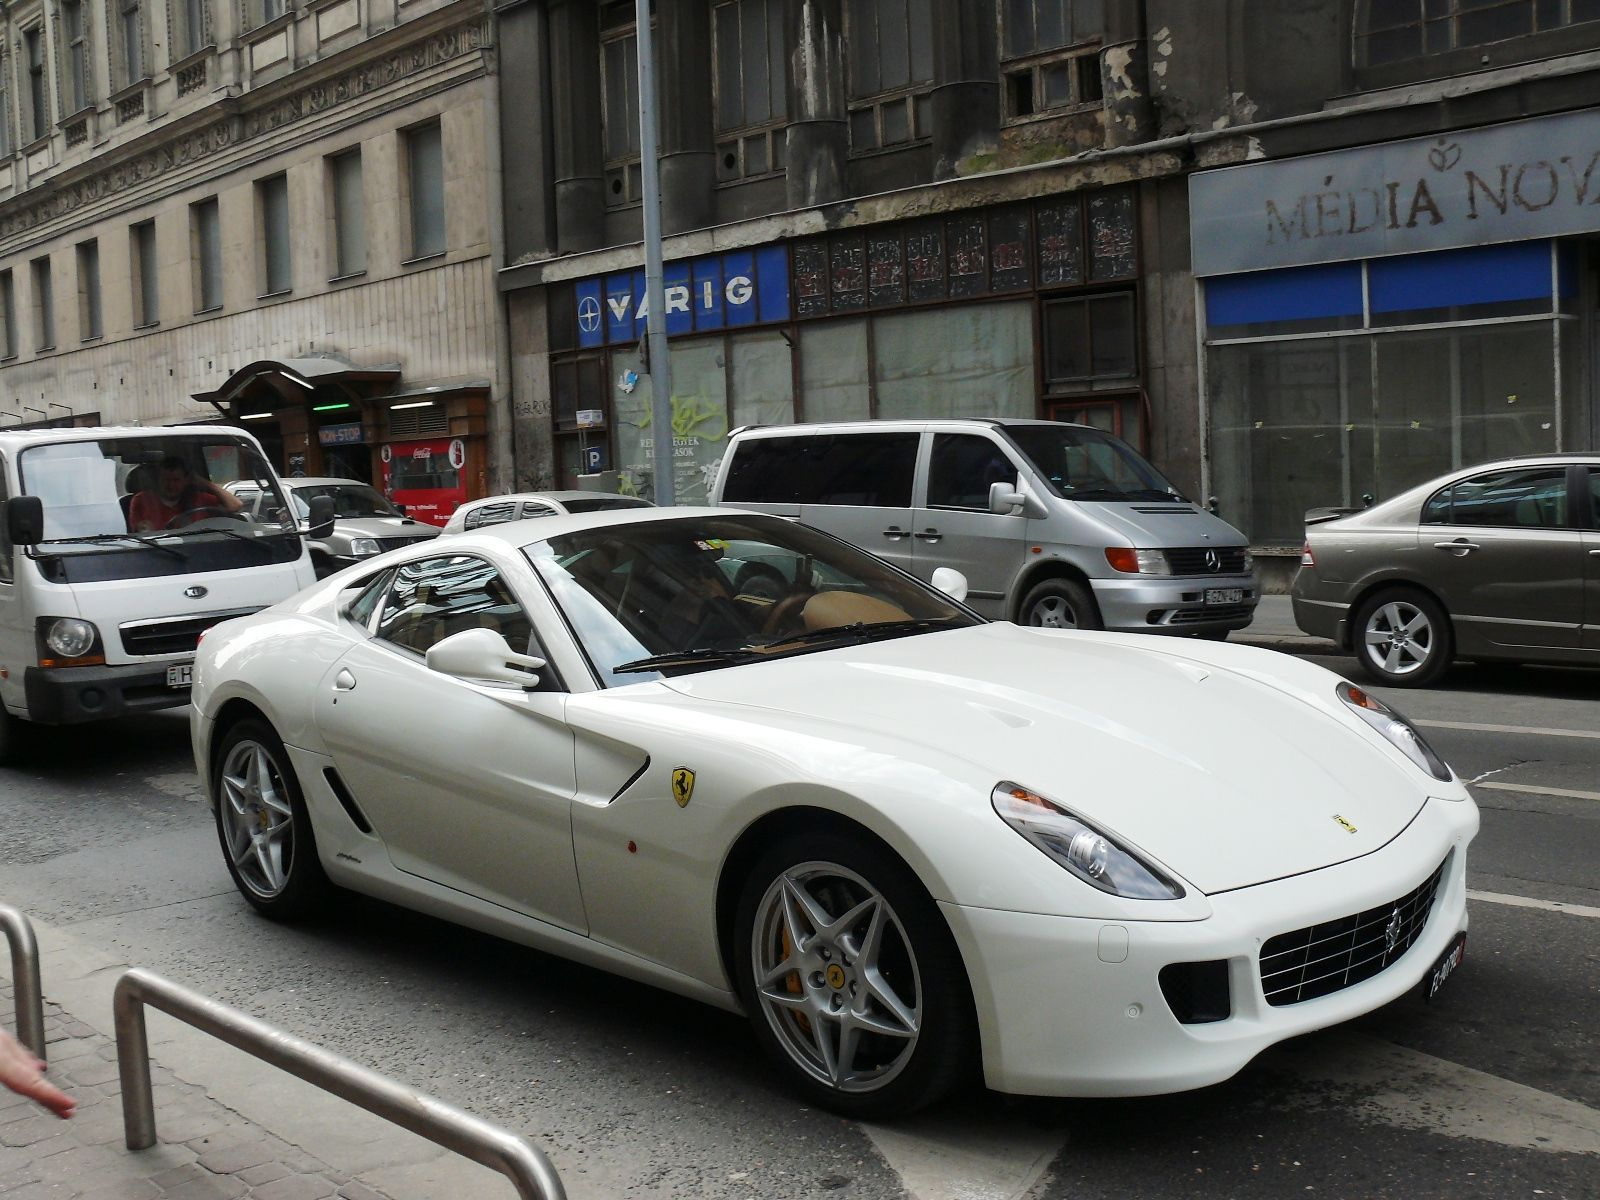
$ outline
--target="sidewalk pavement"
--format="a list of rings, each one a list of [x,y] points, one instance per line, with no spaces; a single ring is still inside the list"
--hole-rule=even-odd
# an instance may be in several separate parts
[[[45,999],[47,1076],[77,1101],[76,1115],[65,1121],[0,1087],[0,1200],[397,1200],[509,1200],[517,1194],[511,1179],[391,1124],[154,1009],[146,1008],[157,1145],[134,1153],[125,1148],[112,1009],[113,986],[126,966],[60,928],[34,919]],[[0,1023],[14,1032],[9,956],[0,945]]]
[[[1229,635],[1229,640],[1235,643],[1268,648],[1298,654],[1324,654],[1337,655],[1341,653],[1333,641],[1304,634],[1295,624],[1289,595],[1262,595],[1250,625]]]

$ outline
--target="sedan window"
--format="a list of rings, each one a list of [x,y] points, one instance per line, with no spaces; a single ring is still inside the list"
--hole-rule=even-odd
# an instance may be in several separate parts
[[[445,637],[473,628],[489,628],[501,633],[514,652],[527,653],[534,649],[530,619],[496,569],[481,558],[460,555],[425,559],[399,566],[389,584],[376,634],[377,638],[421,655]]]
[[[1566,471],[1564,467],[1532,467],[1496,471],[1456,483],[1450,491],[1449,524],[1522,528],[1568,528]]]

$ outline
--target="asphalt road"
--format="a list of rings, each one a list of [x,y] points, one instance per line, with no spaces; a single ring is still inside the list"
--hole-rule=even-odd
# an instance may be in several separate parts
[[[742,1020],[663,993],[355,896],[316,924],[284,928],[254,916],[233,891],[189,763],[186,724],[176,713],[128,720],[110,727],[47,731],[29,763],[0,773],[0,899],[128,961],[144,965],[532,1137],[552,1155],[574,1197],[1036,1197],[1427,1197],[1600,1197],[1600,764],[1600,672],[1461,668],[1434,691],[1387,693],[1474,786],[1484,821],[1469,861],[1473,924],[1466,963],[1433,1006],[1408,998],[1353,1024],[1278,1046],[1221,1087],[1161,1099],[1083,1102],[1009,1098],[977,1091],[906,1122],[868,1128],[795,1103],[775,1082]]]

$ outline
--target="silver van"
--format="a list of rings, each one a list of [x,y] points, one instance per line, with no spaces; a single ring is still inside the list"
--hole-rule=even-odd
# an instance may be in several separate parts
[[[1180,494],[1150,463],[1118,438],[1090,427],[1051,421],[997,420],[875,421],[735,429],[713,487],[711,503],[793,517],[865,548],[927,581],[938,567],[955,568],[968,580],[967,604],[986,616],[1032,625],[1224,637],[1250,623],[1260,593],[1244,535]]]

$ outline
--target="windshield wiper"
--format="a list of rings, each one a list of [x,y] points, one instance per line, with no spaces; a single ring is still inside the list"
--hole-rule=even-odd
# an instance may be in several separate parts
[[[627,662],[611,668],[612,673],[617,674],[669,668],[677,666],[705,665],[720,662],[732,663],[746,661],[751,658],[766,656],[748,648],[721,649],[709,647],[702,647],[688,650],[669,652]]]
[[[949,626],[961,618],[952,616],[941,618],[913,619],[885,622],[858,622],[828,627],[790,636],[780,636],[761,644],[769,648],[798,644],[808,644],[843,638],[870,640],[879,636],[899,636]]]
[[[47,539],[39,541],[34,545],[70,544],[77,543],[103,545],[131,542],[157,549],[182,559],[186,559],[187,555],[175,546],[154,540],[157,535],[148,535],[132,533],[103,533],[97,534]],[[172,536],[164,534],[158,536]]]

